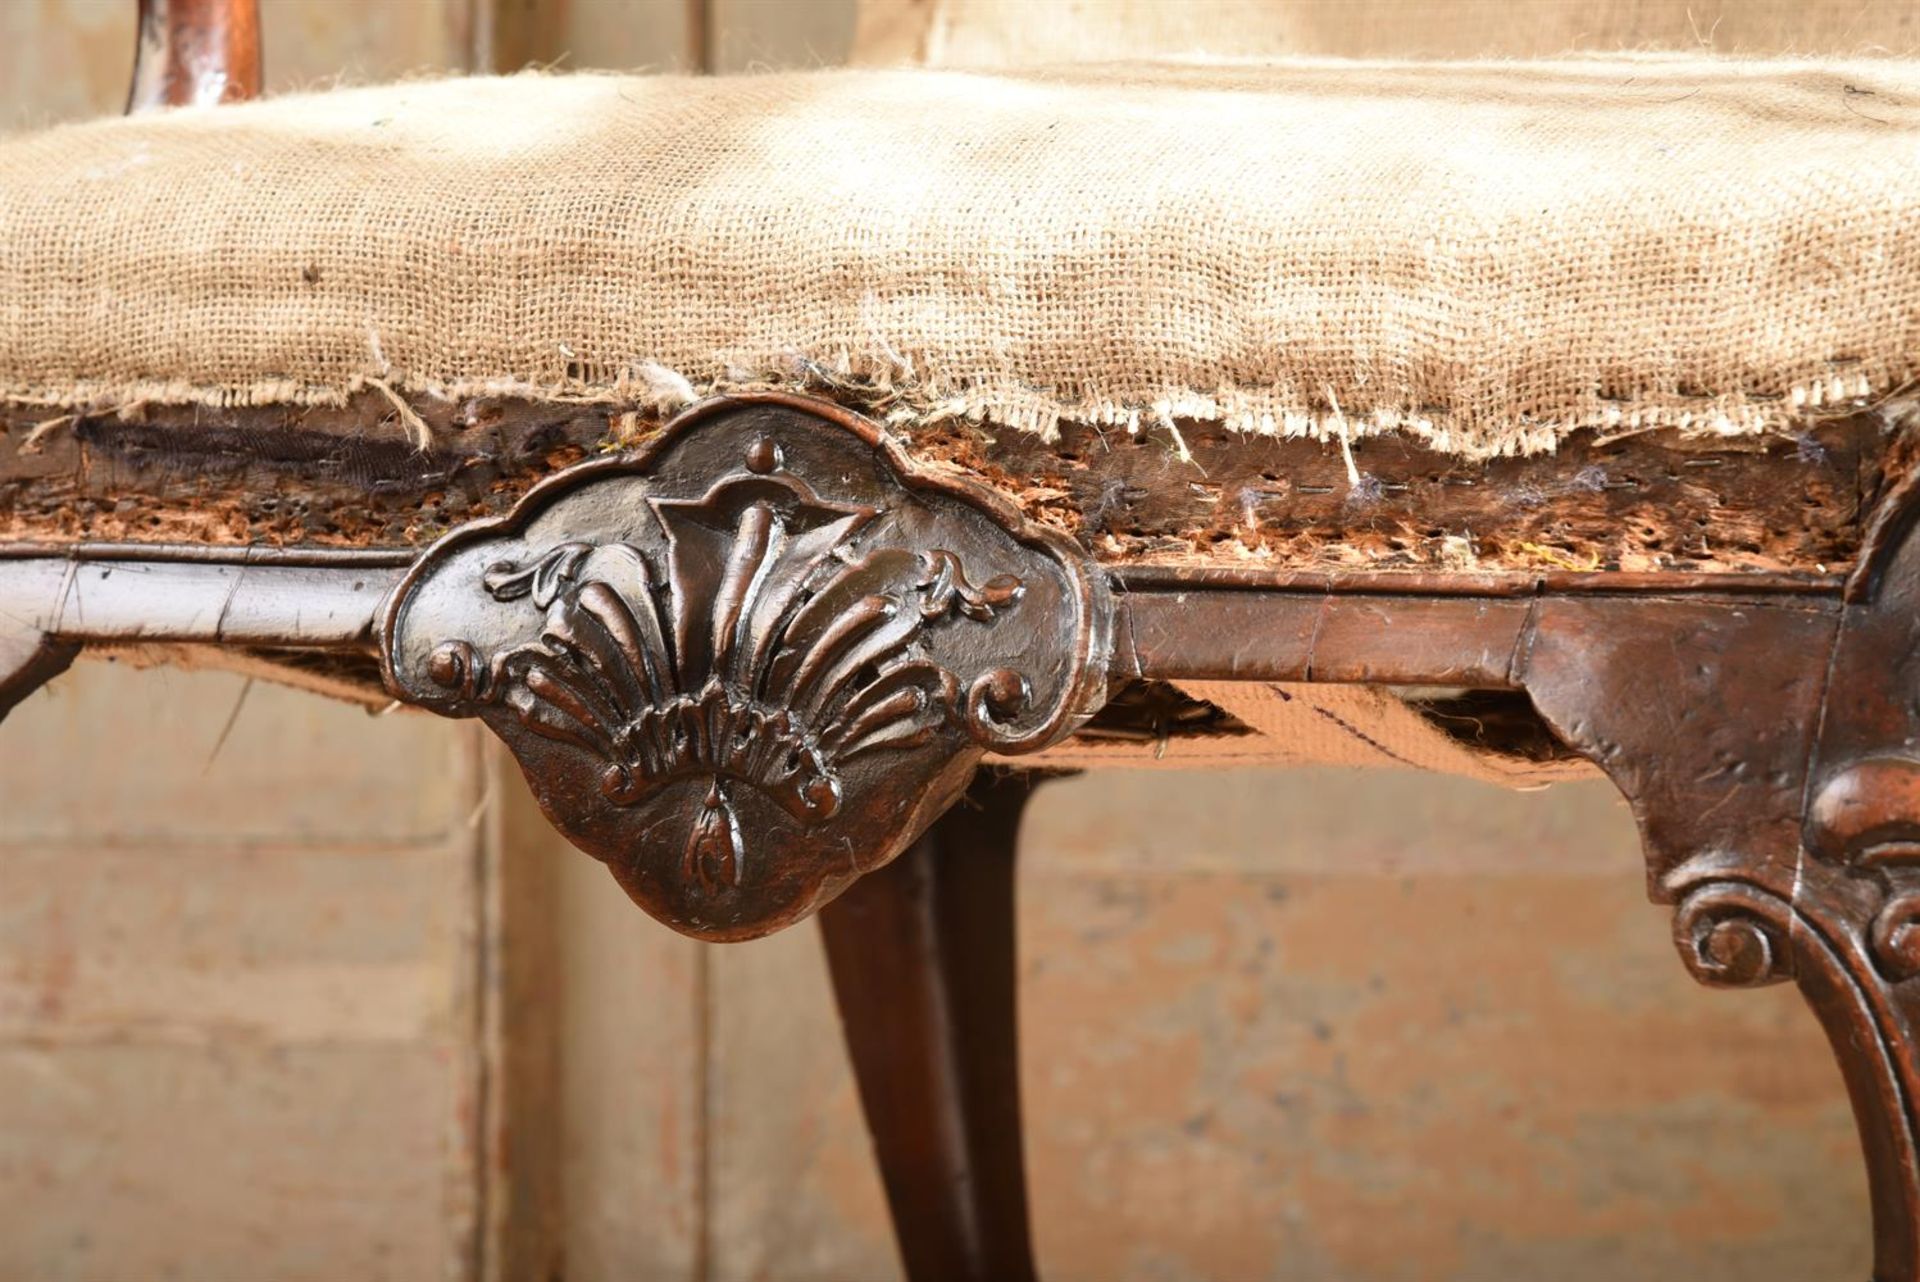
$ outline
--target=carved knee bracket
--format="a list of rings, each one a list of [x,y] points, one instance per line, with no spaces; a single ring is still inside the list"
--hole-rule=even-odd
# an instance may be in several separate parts
[[[1065,736],[1106,698],[1111,608],[1104,581],[1069,541],[1027,523],[996,496],[926,473],[859,418],[770,397],[693,409],[640,453],[576,467],[530,494],[508,517],[459,529],[426,552],[390,597],[380,625],[385,676],[396,696],[450,716],[479,716],[509,745],[550,819],[580,847],[608,864],[634,901],[676,929],[708,939],[745,938],[776,929],[824,905],[858,876],[889,861],[957,797],[983,752],[1031,752]]]
[[[1866,554],[1843,594],[1786,599],[1541,601],[1517,670],[1526,689],[1558,732],[1605,768],[1633,804],[1646,842],[1654,898],[1676,904],[1674,939],[1695,978],[1727,987],[1795,980],[1829,1032],[1853,1100],[1873,1184],[1877,1282],[1920,1282],[1920,829],[1920,541],[1912,538],[1919,489],[1909,483],[1887,498],[1869,535]]]

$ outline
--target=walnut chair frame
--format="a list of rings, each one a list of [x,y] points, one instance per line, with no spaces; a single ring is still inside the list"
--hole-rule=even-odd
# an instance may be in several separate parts
[[[424,550],[393,540],[362,548],[81,541],[0,544],[0,713],[63,670],[84,647],[166,642],[374,662],[392,698],[447,716],[480,718],[512,750],[548,816],[652,915],[700,939],[751,938],[819,913],[841,1014],[908,1276],[916,1282],[1017,1282],[1034,1277],[1022,1170],[1014,996],[1013,855],[1021,809],[1039,777],[1003,767],[1065,739],[1125,688],[1143,681],[1342,682],[1506,692],[1617,784],[1641,826],[1652,899],[1674,907],[1674,940],[1689,972],[1711,986],[1796,983],[1827,1032],[1853,1103],[1871,1182],[1876,1282],[1920,1282],[1920,515],[1920,471],[1887,452],[1860,508],[1849,572],[1256,572],[1105,563],[975,479],[916,463],[883,430],[830,399],[767,394],[716,399],[684,412],[637,448],[560,468],[500,514],[462,523]],[[204,98],[194,66],[250,66],[222,83],[258,85],[251,4],[145,0],[141,101]]]

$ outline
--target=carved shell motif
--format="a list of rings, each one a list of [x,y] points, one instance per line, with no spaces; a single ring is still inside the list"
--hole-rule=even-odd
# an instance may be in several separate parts
[[[496,563],[483,580],[495,601],[528,600],[546,615],[540,640],[483,658],[465,641],[446,642],[433,653],[428,670],[437,683],[477,703],[501,703],[534,733],[581,748],[605,762],[599,789],[616,806],[640,803],[671,779],[696,775],[708,784],[682,860],[683,873],[709,889],[740,884],[744,849],[729,789],[753,786],[802,823],[831,818],[843,793],[837,770],[863,754],[922,745],[949,716],[962,715],[983,742],[992,742],[995,718],[1016,713],[1027,697],[1025,680],[1006,668],[977,677],[962,702],[955,675],[911,651],[919,631],[959,615],[984,622],[1022,593],[1019,578],[1002,574],[975,589],[952,551],[875,550],[854,561],[835,556],[841,540],[873,515],[869,510],[822,503],[796,480],[756,477],[723,481],[700,503],[654,502],[672,547],[667,591],[638,548],[625,543],[559,545],[532,564]],[[757,471],[770,471],[774,459],[762,453]]]
[[[764,438],[750,442],[741,465],[692,498],[645,495],[653,538],[568,539],[485,563],[476,586],[497,607],[534,615],[524,624],[498,623],[492,634],[524,638],[501,646],[459,635],[424,647],[418,675],[449,702],[442,710],[481,715],[508,740],[559,826],[613,865],[637,900],[684,930],[712,937],[739,937],[796,916],[892,848],[860,853],[877,810],[870,796],[860,816],[846,816],[849,792],[886,782],[890,760],[944,747],[918,766],[941,771],[956,755],[1019,742],[1036,693],[1026,675],[1004,663],[953,668],[951,656],[990,652],[976,637],[932,645],[936,632],[988,628],[1027,597],[1028,581],[996,560],[977,567],[950,546],[903,547],[859,538],[886,510],[877,503],[828,500],[786,468],[781,446]],[[597,802],[553,782],[584,764]],[[639,816],[625,828],[586,818],[607,808]],[[771,827],[818,840],[772,840]],[[913,835],[902,831],[877,840],[891,848]],[[914,780],[901,780],[904,814]],[[782,867],[812,857],[818,869]],[[786,819],[769,824],[767,804]]]

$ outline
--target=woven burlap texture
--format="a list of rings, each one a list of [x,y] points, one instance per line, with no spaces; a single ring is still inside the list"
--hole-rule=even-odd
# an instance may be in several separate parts
[[[1886,393],[1913,374],[1920,331],[1920,64],[1621,59],[1501,64],[1288,63],[1085,68],[1050,72],[844,71],[713,79],[543,75],[427,81],[57,128],[0,141],[0,397],[46,404],[333,402],[370,384],[449,396],[483,391],[672,405],[717,385],[855,382],[901,426],[958,413],[1045,434],[1063,417],[1126,429],[1211,419],[1239,429],[1344,438],[1397,429],[1469,456],[1544,449],[1578,426],[1746,433],[1785,427],[1798,411]]]
[[[1497,752],[1455,738],[1394,693],[1372,687],[1332,684],[1190,681],[1179,683],[1188,695],[1211,703],[1233,716],[1244,732],[1171,735],[1161,740],[1124,740],[1074,736],[1026,763],[1075,769],[1139,767],[1201,769],[1314,766],[1429,770],[1523,790],[1558,782],[1597,777],[1597,770],[1583,759],[1533,760]]]

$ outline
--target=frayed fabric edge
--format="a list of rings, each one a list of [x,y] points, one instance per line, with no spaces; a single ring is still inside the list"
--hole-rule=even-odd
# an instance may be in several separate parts
[[[1460,423],[1442,410],[1345,409],[1333,388],[1324,396],[1329,408],[1302,405],[1261,389],[1233,388],[1207,393],[1179,389],[1148,400],[1063,401],[1026,387],[982,387],[939,396],[918,388],[839,375],[814,366],[755,372],[732,369],[726,378],[697,379],[655,363],[641,363],[609,383],[574,380],[543,382],[519,378],[432,380],[386,371],[324,386],[279,379],[228,387],[157,381],[0,387],[0,401],[59,410],[64,416],[116,414],[150,404],[218,407],[343,407],[358,395],[372,391],[402,411],[402,394],[447,402],[478,397],[536,400],[668,415],[710,396],[774,390],[815,394],[866,412],[900,435],[957,421],[1057,440],[1063,423],[1163,435],[1178,456],[1191,460],[1179,424],[1200,422],[1252,437],[1318,440],[1343,446],[1374,437],[1404,436],[1435,452],[1474,461],[1551,454],[1565,437],[1588,430],[1606,440],[1665,429],[1693,438],[1796,435],[1809,418],[1857,412],[1903,392],[1914,379],[1913,369],[1885,369],[1878,377],[1855,368],[1795,384],[1782,394],[1649,395],[1639,400],[1592,400],[1557,414],[1523,416],[1491,426]],[[401,415],[405,431],[424,449],[424,425],[409,411]]]

